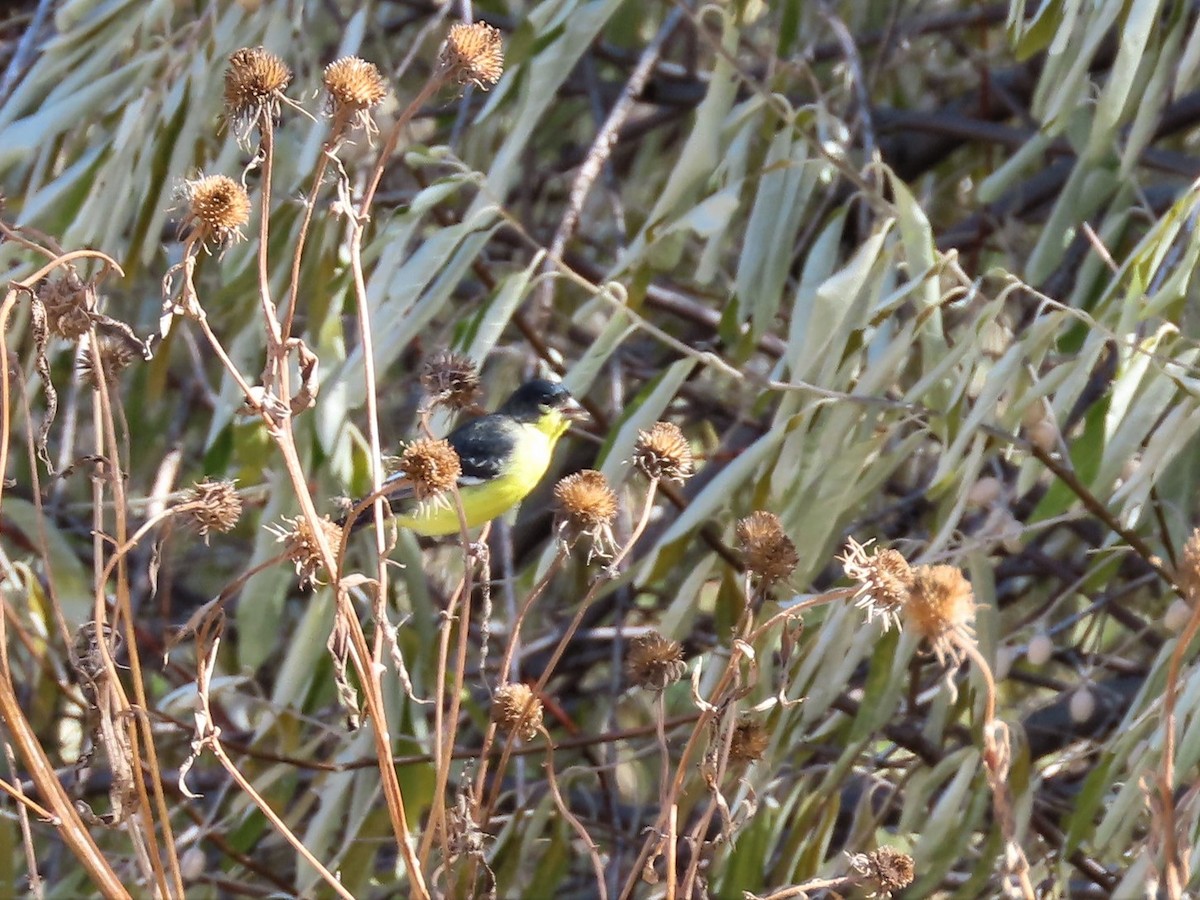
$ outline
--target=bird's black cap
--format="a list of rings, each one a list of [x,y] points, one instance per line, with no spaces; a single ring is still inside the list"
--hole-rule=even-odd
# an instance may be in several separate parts
[[[543,379],[535,379],[526,382],[516,389],[498,410],[499,413],[508,415],[519,421],[531,422],[538,420],[546,409],[557,409],[564,410],[577,405],[575,400],[562,384]]]

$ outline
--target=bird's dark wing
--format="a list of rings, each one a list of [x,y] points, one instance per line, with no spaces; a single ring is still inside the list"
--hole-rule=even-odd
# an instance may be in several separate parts
[[[507,417],[492,414],[478,418],[464,424],[452,432],[446,439],[459,455],[462,469],[461,483],[467,484],[494,479],[503,473],[510,460],[515,449],[517,436],[515,424]]]

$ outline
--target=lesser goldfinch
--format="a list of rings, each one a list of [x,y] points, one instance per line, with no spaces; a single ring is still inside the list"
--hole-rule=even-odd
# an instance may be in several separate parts
[[[495,412],[461,424],[445,438],[458,455],[462,469],[457,484],[467,528],[475,528],[507,512],[527,496],[541,480],[549,465],[556,442],[583,413],[582,408],[561,384],[537,378],[520,385]],[[416,503],[410,480],[401,472],[385,481],[378,494],[387,500],[398,524],[426,537],[459,533],[461,525],[453,500]],[[373,521],[368,514],[356,518],[355,528]]]

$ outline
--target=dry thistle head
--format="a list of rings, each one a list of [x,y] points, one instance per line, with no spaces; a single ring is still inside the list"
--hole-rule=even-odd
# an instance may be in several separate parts
[[[557,529],[561,540],[569,544],[579,537],[586,535],[591,539],[591,550],[589,556],[596,555],[607,558],[615,552],[615,539],[611,530],[618,511],[617,496],[602,473],[594,470],[583,470],[563,478],[555,485],[554,493],[558,515]]]
[[[740,520],[735,529],[739,540],[748,572],[764,588],[791,577],[799,560],[794,543],[783,531],[781,520],[773,513],[759,510]]]
[[[271,528],[280,542],[285,543],[285,552],[290,560],[294,563],[301,585],[322,583],[316,577],[324,565],[319,542],[306,517],[298,516],[291,519],[284,518],[283,524],[289,527],[275,526]],[[319,519],[319,525],[329,546],[335,550],[342,542],[343,528],[326,516]]]
[[[264,114],[278,117],[284,91],[292,79],[292,72],[280,57],[259,46],[252,48],[242,48],[235,51],[229,56],[224,83],[224,102],[229,119],[250,126]]]
[[[972,625],[975,614],[975,601],[971,586],[959,568],[949,565],[922,565],[911,569],[912,585],[903,609],[903,624],[928,640],[940,662],[960,660],[962,655],[959,645],[961,641],[973,639]]]
[[[914,859],[908,855],[885,845],[865,854],[850,854],[850,865],[868,882],[872,883],[879,891],[879,896],[890,897],[893,892],[901,890],[911,884],[915,876]]]
[[[687,667],[683,659],[682,645],[654,631],[636,637],[631,640],[626,659],[626,668],[630,681],[647,690],[662,691],[669,685],[683,677]]]
[[[681,482],[692,475],[694,461],[691,449],[680,429],[673,423],[659,421],[648,431],[640,431],[633,455],[634,465],[650,479]]]
[[[480,380],[477,364],[467,356],[447,350],[439,350],[424,363],[420,378],[421,385],[428,397],[430,408],[441,405],[451,409],[464,409],[476,404],[480,389]]]
[[[101,337],[97,343],[91,346],[81,355],[78,365],[78,371],[85,382],[94,390],[99,390],[101,372],[107,385],[112,385],[120,374],[136,359],[141,358],[141,354],[136,351],[125,341],[110,337]]]
[[[188,240],[197,240],[203,244],[213,243],[224,246],[244,238],[240,229],[248,223],[251,206],[250,198],[244,186],[226,175],[211,175],[184,182],[183,194],[188,204],[188,210],[182,226],[188,230]]]
[[[44,307],[46,314],[46,324],[50,333],[71,341],[76,341],[88,332],[94,320],[95,294],[91,286],[83,282],[75,272],[68,270],[64,274],[44,280],[38,288],[37,299]]]
[[[770,736],[766,728],[762,723],[752,720],[746,720],[739,723],[733,731],[728,758],[730,763],[750,762],[761,759],[765,753],[769,743]]]
[[[1176,574],[1176,583],[1189,603],[1195,604],[1200,597],[1200,529],[1195,529],[1188,539],[1179,558]]]
[[[196,483],[187,491],[179,508],[180,513],[186,515],[188,524],[207,540],[210,531],[227,532],[233,529],[239,520],[243,509],[242,499],[236,490],[235,482],[227,480],[213,481],[207,480]]]
[[[888,548],[877,550],[868,556],[866,545],[860,544],[853,538],[849,538],[845,553],[840,559],[847,577],[860,583],[854,597],[855,605],[866,610],[868,622],[877,617],[881,618],[885,631],[894,624],[899,629],[901,621],[901,613],[909,599],[913,581],[913,572],[908,563],[899,552]]]
[[[324,69],[324,84],[329,96],[331,109],[336,114],[344,112],[359,117],[360,121],[364,119],[368,111],[383,100],[387,92],[387,85],[376,65],[354,56],[338,58]]]
[[[411,483],[415,499],[420,502],[439,497],[452,488],[461,474],[461,460],[452,446],[445,440],[418,439],[404,447],[396,467]]]
[[[455,24],[450,28],[440,54],[440,64],[461,84],[472,83],[484,90],[498,82],[503,74],[503,50],[501,32],[493,26],[480,22]]]
[[[533,740],[542,725],[544,713],[543,704],[527,685],[519,683],[508,683],[499,688],[494,695],[490,711],[491,719],[504,733],[515,733],[517,737],[525,741]]]

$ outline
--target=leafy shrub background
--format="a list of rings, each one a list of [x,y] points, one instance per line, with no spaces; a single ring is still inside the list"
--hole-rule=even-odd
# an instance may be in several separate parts
[[[649,623],[685,643],[708,689],[743,605],[732,524],[756,508],[778,512],[799,551],[795,593],[829,588],[841,577],[834,557],[849,534],[965,568],[977,593],[979,646],[1001,674],[1000,714],[1017,733],[1010,789],[1033,880],[1060,896],[1138,896],[1163,863],[1148,800],[1163,749],[1162,700],[1174,633],[1161,619],[1175,597],[1167,573],[1195,522],[1197,399],[1195,294],[1200,38],[1196,5],[1149,2],[964,4],[745,2],[705,7],[553,0],[480,4],[474,12],[505,31],[506,77],[490,93],[442,91],[422,109],[386,173],[362,247],[384,440],[390,447],[416,432],[418,360],[445,345],[485,361],[491,403],[541,361],[594,408],[598,441],[569,440],[555,471],[594,466],[620,485],[634,514],[645,491],[626,465],[638,431],[663,418],[680,423],[704,459],[697,476],[665,500],[552,679],[556,770],[569,804],[601,847],[614,897],[658,812],[653,699],[627,686],[620,661],[629,635]],[[264,44],[296,71],[288,96],[317,113],[321,66],[351,53],[379,64],[402,107],[420,89],[454,9],[423,4],[61,2],[0,107],[0,165],[6,221],[115,258],[126,275],[103,282],[103,310],[144,336],[157,330],[162,274],[179,259],[177,185],[200,171],[240,176],[249,152],[220,127],[223,65],[235,48]],[[765,892],[846,870],[842,854],[889,841],[912,852],[918,877],[906,896],[990,896],[1002,847],[976,740],[979,674],[960,670],[956,700],[911,635],[882,632],[850,604],[830,605],[809,616],[791,654],[757,646],[758,682],[743,706],[788,698],[762,715],[771,737],[764,757],[724,790],[737,826],[730,840],[703,849],[710,893]],[[130,515],[203,477],[237,479],[251,507],[234,533],[204,541],[179,530],[130,554],[128,578],[160,766],[169,788],[189,749],[197,661],[184,644],[159,668],[167,631],[280,549],[266,525],[298,512],[283,466],[260,421],[242,416],[238,387],[184,322],[118,382]],[[331,589],[299,590],[291,567],[278,563],[249,578],[231,610],[212,689],[231,757],[307,846],[359,896],[389,892],[397,867],[369,731],[347,731],[325,645],[334,615]],[[2,525],[9,671],[31,725],[68,786],[86,707],[51,619],[55,607],[73,630],[93,617],[91,390],[74,374],[75,348],[59,341],[49,357],[61,407],[49,441],[56,478],[25,452],[45,413],[25,299],[18,300],[4,335],[15,373]],[[321,396],[293,425],[303,469],[322,512],[369,486],[363,370],[344,223],[327,184],[308,235],[297,329],[321,361]],[[171,798],[173,841],[194,866],[196,893],[328,890],[210,758],[190,774],[204,799]],[[596,890],[588,856],[544,789],[537,742],[505,787],[513,799],[484,845],[502,897]],[[402,535],[389,605],[417,696],[432,696],[441,608],[462,567],[458,547],[422,551]],[[246,373],[263,365],[255,240],[199,262],[197,284],[210,323]],[[303,204],[329,123],[285,108],[276,143],[269,279],[282,298]],[[496,640],[551,557],[548,485],[493,542]],[[410,820],[418,834],[432,801],[431,710],[407,697],[389,672],[385,700]],[[524,626],[521,675],[535,680],[594,571],[577,559],[557,577]],[[1188,786],[1200,757],[1200,680],[1186,667],[1179,680],[1177,778]],[[47,897],[80,891],[84,876],[46,824],[31,825]],[[469,758],[486,720],[488,675],[469,669],[458,745]],[[612,109],[625,113],[572,227],[572,192]],[[359,132],[340,154],[353,190],[361,191],[378,149]],[[0,866],[13,884],[27,871],[16,821],[2,820]],[[665,695],[672,736],[687,735],[696,710],[686,682]],[[105,858],[134,874],[127,832],[92,828]],[[43,262],[11,239],[0,250],[10,280],[26,277]],[[1178,805],[1184,850],[1195,870],[1196,803],[1189,793]],[[707,799],[698,775],[681,800],[681,820]],[[10,60],[25,22],[16,15],[4,31]],[[645,83],[620,105],[642,62]]]

